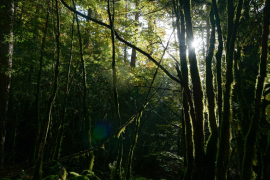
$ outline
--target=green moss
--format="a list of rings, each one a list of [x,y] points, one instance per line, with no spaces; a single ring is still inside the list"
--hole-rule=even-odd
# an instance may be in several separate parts
[[[136,178],[136,180],[146,180],[148,179],[143,177],[140,177]]]
[[[57,175],[60,177],[58,178],[64,180],[66,179],[67,173],[65,167],[59,163],[56,163],[55,165],[44,169],[43,177],[46,177],[50,175]]]
[[[89,170],[84,170],[81,174],[85,176],[89,174],[94,175],[94,172]]]
[[[89,180],[89,178],[85,176],[78,176],[70,178],[67,180]]]
[[[81,175],[75,172],[71,172],[68,174],[68,178],[71,178],[76,177]]]
[[[89,170],[85,170],[82,172],[82,176],[83,175],[89,178],[89,180],[100,180],[94,173],[94,172]]]
[[[58,175],[50,175],[45,178],[41,180],[59,180],[60,179]]]

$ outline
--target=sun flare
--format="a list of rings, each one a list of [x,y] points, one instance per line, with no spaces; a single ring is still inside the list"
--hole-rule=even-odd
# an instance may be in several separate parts
[[[192,43],[192,47],[194,48],[198,48],[199,46],[199,40],[198,39],[194,39]]]

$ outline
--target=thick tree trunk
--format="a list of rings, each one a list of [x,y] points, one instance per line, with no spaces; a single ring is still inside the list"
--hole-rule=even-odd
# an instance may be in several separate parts
[[[0,13],[1,20],[0,27],[0,83],[0,139],[1,142],[0,147],[0,167],[3,167],[5,155],[4,150],[5,141],[6,137],[6,127],[8,104],[8,100],[10,88],[11,74],[12,63],[13,47],[13,27],[14,5],[14,1],[12,0],[1,0],[0,5],[1,8]]]

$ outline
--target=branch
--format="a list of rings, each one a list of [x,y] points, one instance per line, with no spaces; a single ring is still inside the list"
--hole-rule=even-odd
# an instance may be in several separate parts
[[[169,124],[178,128],[182,128],[181,127],[175,124],[171,123],[170,123],[167,121],[161,116],[156,112],[154,110],[150,109],[149,110],[153,112],[158,116],[165,122],[168,124]]]
[[[61,1],[64,5],[64,6],[70,10],[71,11],[77,14],[78,15],[82,16],[83,17],[88,20],[92,21],[96,23],[106,27],[109,28],[110,28],[110,25],[107,24],[92,18],[87,16],[83,14],[68,6],[64,1],[65,0],[61,0]]]
[[[133,45],[125,40],[119,36],[117,32],[115,30],[115,34],[117,39],[125,44],[130,47],[141,53],[147,57],[153,62],[160,68],[162,69],[164,73],[170,77],[171,79],[180,84],[180,81],[175,77],[171,74],[152,57],[150,57],[152,56],[141,49]],[[64,5],[66,7],[71,11],[83,17],[88,20],[92,21],[96,23],[106,27],[110,29],[112,28],[111,26],[102,22],[87,16],[83,14],[68,6],[64,1],[65,0],[61,0],[61,1]]]
[[[158,88],[159,89],[169,90],[172,91],[181,92],[181,90],[176,90],[168,88]],[[143,87],[148,88],[151,86],[133,86],[136,87]],[[150,87],[152,88],[156,88],[158,87]]]

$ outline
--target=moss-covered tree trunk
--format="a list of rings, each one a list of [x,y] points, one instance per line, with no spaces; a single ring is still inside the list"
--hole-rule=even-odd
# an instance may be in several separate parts
[[[195,48],[191,46],[194,39],[193,36],[193,32],[191,19],[190,8],[190,1],[188,0],[184,0],[183,2],[184,6],[184,10],[186,26],[187,37],[187,41],[189,56],[190,72],[192,81],[193,89],[193,96],[195,111],[195,120],[192,125],[193,125],[193,137],[195,153],[195,158],[193,170],[192,175],[192,179],[198,179],[202,178],[203,170],[204,147],[204,142],[203,121],[203,93],[202,91],[200,78],[198,69]]]
[[[249,130],[245,138],[245,142],[244,157],[242,165],[242,180],[248,180],[253,178],[252,169],[252,162],[254,157],[255,149],[256,136],[259,126],[261,115],[261,99],[264,83],[264,82],[266,75],[266,71],[268,47],[269,24],[270,12],[270,0],[266,0],[264,10],[264,23],[262,39],[262,52],[260,66],[259,74],[257,80],[256,90],[255,97],[255,110],[250,125]]]
[[[218,109],[218,122],[221,122],[222,118],[222,90],[221,83],[222,85],[221,74],[221,62],[223,47],[222,32],[220,24],[220,20],[219,13],[216,2],[216,0],[212,0],[212,4],[216,20],[217,31],[218,35],[218,42],[219,42],[218,46],[218,50],[215,56],[216,56],[216,67],[217,89],[218,87],[217,97],[218,103],[217,101]]]
[[[136,121],[136,126],[134,138],[132,142],[130,152],[129,151],[128,163],[126,175],[126,180],[132,180],[131,171],[132,173],[131,169],[132,171],[132,163],[134,150],[137,142],[138,136],[138,132],[140,124],[140,119],[142,115],[142,110],[141,112],[137,114]]]
[[[114,22],[115,7],[115,3],[113,0],[113,12],[111,15],[110,6],[110,1],[108,0],[107,3],[107,10],[110,23],[111,36],[112,44],[112,61],[113,79],[113,91],[114,101],[117,117],[118,126],[120,127],[121,125],[121,118],[119,110],[118,96],[116,84],[117,78],[116,69],[115,64],[116,66],[115,49],[115,41]],[[123,150],[123,138],[121,134],[120,136],[118,150],[118,154],[116,166],[116,171],[113,178],[118,180],[122,179],[121,166],[122,162]]]
[[[269,134],[265,133],[266,132],[261,132],[259,137],[259,145],[260,150],[263,150],[261,154],[261,157],[257,157],[257,158],[261,158],[261,164],[262,162],[261,171],[261,179],[264,180],[270,179],[270,173],[268,169],[270,166],[270,151],[269,147],[270,143],[269,138]],[[270,84],[266,84],[264,88],[264,93],[263,95],[264,97],[262,101],[260,125],[261,126],[269,125],[266,119],[266,108],[270,103],[270,102],[266,100],[266,96],[268,95],[270,91],[269,86],[270,88]]]
[[[217,147],[217,137],[218,137],[216,120],[215,113],[215,98],[213,86],[212,61],[214,51],[215,41],[215,22],[214,18],[213,5],[210,12],[210,21],[212,28],[211,27],[210,45],[208,50],[208,54],[206,58],[206,89],[208,104],[208,120],[210,127],[210,129],[211,133],[206,146],[205,166],[204,170],[206,173],[205,179],[212,180],[214,180],[215,174],[215,166]]]
[[[185,33],[185,24],[183,10],[183,1],[180,2],[177,0],[172,2],[174,2],[174,10],[176,17],[176,21],[177,33],[179,45],[179,52],[181,68],[182,77],[185,84],[189,83],[188,78],[188,72],[186,54]],[[189,111],[189,106],[186,93],[189,93],[185,91],[183,91],[183,109],[184,117],[183,121],[185,122],[185,137],[186,155],[185,153],[186,159],[187,167],[184,178],[186,180],[191,179],[191,175],[193,166],[193,150],[192,133],[190,116]]]
[[[243,0],[239,0],[235,22],[233,23],[234,14],[233,7],[233,0],[228,0],[228,31],[226,47],[226,80],[223,104],[223,118],[220,125],[220,135],[218,152],[216,168],[216,179],[219,180],[226,179],[226,174],[228,166],[230,154],[230,132],[231,110],[231,100],[232,94],[231,90],[232,90],[231,86],[233,85],[233,63],[236,35],[239,23],[242,8]]]
[[[81,64],[83,71],[83,112],[84,122],[85,130],[84,128],[85,134],[85,136],[87,140],[87,144],[88,148],[92,147],[91,140],[91,117],[90,117],[87,105],[87,88],[86,71],[86,67],[85,62],[83,56],[83,51],[81,34],[80,29],[79,20],[77,15],[76,14],[77,30],[79,39],[79,43],[80,49],[79,49]],[[84,169],[92,171],[94,164],[94,159],[95,157],[93,151],[92,151],[87,154],[84,163]],[[73,6],[76,7],[74,0],[73,1]]]

